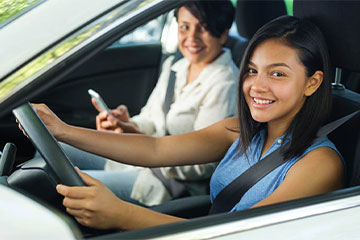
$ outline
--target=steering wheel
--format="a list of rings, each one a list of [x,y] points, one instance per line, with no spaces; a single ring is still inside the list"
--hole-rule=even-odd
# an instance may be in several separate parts
[[[19,122],[29,138],[40,153],[43,158],[53,171],[58,179],[60,183],[70,186],[86,186],[82,179],[76,171],[72,163],[68,158],[54,137],[47,128],[43,122],[37,114],[29,102],[13,110],[13,113]]]
[[[16,146],[12,143],[6,143],[5,148],[4,146],[3,152],[0,158],[0,176],[8,176],[11,174],[13,166],[15,161],[16,151],[17,151]]]

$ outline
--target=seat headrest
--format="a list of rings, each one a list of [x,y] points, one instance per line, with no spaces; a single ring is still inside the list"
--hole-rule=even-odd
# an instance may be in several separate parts
[[[287,15],[285,4],[283,0],[279,0],[269,1],[264,0],[260,1],[256,0],[238,0],[237,3],[235,18],[238,31],[241,36],[245,38],[250,39],[257,30],[263,25],[273,19],[282,15]]]
[[[333,66],[357,72],[360,72],[360,66],[359,62],[360,58],[360,33],[359,29],[360,25],[360,1],[342,1],[338,0],[326,1],[312,1],[294,0],[294,16],[305,19],[308,19],[319,27],[323,33],[328,46],[331,60]]]

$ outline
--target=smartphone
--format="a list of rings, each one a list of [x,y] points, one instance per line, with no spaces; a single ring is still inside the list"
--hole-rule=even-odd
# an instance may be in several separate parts
[[[107,105],[104,101],[102,97],[95,91],[91,89],[89,89],[88,92],[91,97],[94,98],[97,104],[100,108],[103,111],[107,111],[109,115],[113,115],[111,113],[111,111]]]

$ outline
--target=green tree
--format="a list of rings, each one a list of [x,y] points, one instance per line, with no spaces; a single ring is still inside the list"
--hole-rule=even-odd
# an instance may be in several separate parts
[[[23,13],[30,8],[41,1],[42,0],[1,0],[0,3],[0,25],[1,25],[21,14]]]

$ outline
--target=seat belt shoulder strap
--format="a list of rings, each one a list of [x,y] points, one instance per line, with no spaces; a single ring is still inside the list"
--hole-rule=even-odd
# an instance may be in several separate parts
[[[223,189],[216,197],[210,210],[209,214],[213,214],[230,211],[241,199],[246,192],[259,181],[269,173],[284,163],[283,157],[281,153],[288,145],[284,145],[273,152],[263,159],[252,166]],[[316,141],[329,134],[344,123],[356,115],[360,113],[360,110],[359,110],[332,122],[320,128],[317,134],[317,138],[314,140]]]

